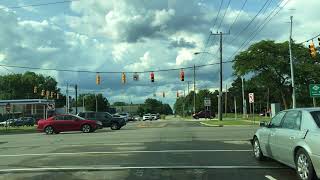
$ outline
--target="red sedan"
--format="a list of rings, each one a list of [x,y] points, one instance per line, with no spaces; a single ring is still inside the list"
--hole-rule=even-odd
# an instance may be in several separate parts
[[[103,125],[100,121],[88,120],[85,119],[81,117],[73,115],[56,115],[46,119],[39,120],[38,123],[37,130],[43,132],[47,133],[45,134],[50,134],[68,131],[81,131],[85,133],[93,132],[97,129]]]

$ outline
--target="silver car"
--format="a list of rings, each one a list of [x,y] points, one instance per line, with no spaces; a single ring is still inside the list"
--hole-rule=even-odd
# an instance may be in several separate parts
[[[275,117],[273,117],[270,123],[260,123],[261,128],[256,131],[252,142],[254,155],[257,160],[263,160],[265,156],[271,158],[287,165],[295,169],[299,178],[303,180],[308,180],[320,178],[320,108],[301,108],[297,109],[292,109],[279,112]]]

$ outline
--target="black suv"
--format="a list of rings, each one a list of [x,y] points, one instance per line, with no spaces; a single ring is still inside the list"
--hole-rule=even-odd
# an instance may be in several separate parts
[[[118,130],[125,125],[126,125],[126,122],[124,118],[118,117],[113,117],[110,113],[106,112],[81,112],[77,115],[79,116],[89,120],[94,120],[102,122],[103,127],[111,127],[112,130]]]

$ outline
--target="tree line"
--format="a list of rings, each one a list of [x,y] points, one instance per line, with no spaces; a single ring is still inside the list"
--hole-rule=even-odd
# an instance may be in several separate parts
[[[241,78],[244,78],[244,92],[248,112],[249,110],[248,93],[255,93],[255,112],[265,111],[270,108],[270,103],[279,103],[282,109],[292,108],[292,97],[291,76],[289,54],[288,49],[289,45],[287,41],[278,43],[270,40],[263,40],[252,45],[246,50],[235,56],[233,67],[233,75],[234,79],[230,87],[227,92],[223,92],[222,100],[223,106],[223,111],[231,112],[235,112],[234,102],[237,102],[237,111],[242,112],[243,105],[242,90],[242,85]],[[309,84],[320,83],[320,58],[318,53],[315,59],[310,57],[309,49],[302,44],[292,43],[292,49],[293,57],[297,107],[310,107],[314,105],[312,99],[309,95]],[[217,113],[217,99],[218,91],[211,92],[206,90],[199,90],[196,94],[196,112],[204,109],[203,105],[204,97],[209,97],[212,103],[211,110]],[[185,97],[181,97],[176,100],[174,107],[176,113],[182,115],[184,107],[185,113],[191,114],[193,106],[193,92],[191,92]],[[225,109],[225,103],[227,103],[227,109]],[[227,94],[227,101],[224,100]]]

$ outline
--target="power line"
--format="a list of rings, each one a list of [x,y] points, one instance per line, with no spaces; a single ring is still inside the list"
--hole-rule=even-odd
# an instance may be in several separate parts
[[[230,32],[233,26],[239,17],[245,6],[248,0],[245,0],[241,8],[233,22],[229,28],[228,32],[229,31]]]
[[[320,36],[320,34],[317,35],[309,39],[299,43],[297,44],[302,44],[312,40]]]
[[[262,24],[260,24],[260,26],[252,33],[251,34],[249,37],[246,41],[244,41],[240,47],[240,48],[236,49],[238,50],[229,57],[229,60],[235,55],[242,49],[248,45],[258,34],[259,33],[262,31],[266,24],[267,24],[271,21],[273,17],[277,15],[288,3],[291,0],[287,0],[282,7],[281,4],[284,0],[282,0],[282,1],[277,7],[272,10],[270,14],[266,17]],[[273,14],[273,12],[278,8],[279,8],[277,12]],[[251,35],[253,35],[253,34],[255,35],[250,38]]]
[[[227,12],[230,5],[231,0],[229,0],[225,11],[223,16],[217,29],[217,30],[220,29],[220,28],[225,17],[226,13]]]
[[[0,10],[3,9],[18,9],[28,7],[34,7],[45,6],[59,4],[67,3],[77,1],[81,1],[79,0],[66,0],[64,1],[48,2],[48,3],[32,4],[28,5],[16,6],[6,7],[0,8]]]
[[[223,3],[224,0],[221,0],[221,1],[218,11],[217,15],[215,17],[214,23],[212,27],[213,28],[214,28],[217,22],[217,20],[219,16]],[[206,50],[209,44],[210,43],[210,46],[209,47],[213,44],[209,42],[211,41],[210,40],[211,35],[211,31],[210,31],[205,45],[203,51],[207,51]],[[207,55],[208,54],[202,54],[200,57],[200,63],[201,61],[203,58],[203,57]]]
[[[229,44],[231,42],[233,42],[238,38],[240,34],[247,30],[247,29],[259,15],[265,7],[270,0],[266,0],[266,1],[261,8],[257,13],[245,27],[238,33],[237,34],[232,40],[227,43]]]
[[[23,69],[36,70],[53,71],[66,72],[85,73],[92,73],[109,74],[113,74],[128,73],[132,73],[130,74],[137,73],[143,73],[158,72],[177,71],[181,70],[182,69],[193,69],[193,66],[183,67],[175,68],[163,69],[155,70],[137,71],[98,71],[80,70],[63,69],[53,68],[46,68],[34,67],[26,66],[8,65],[0,64],[1,67],[7,67]],[[203,67],[217,65],[221,63],[211,63],[209,64],[197,65],[194,67],[198,68]],[[222,63],[230,63],[234,61],[232,61],[226,61]]]

